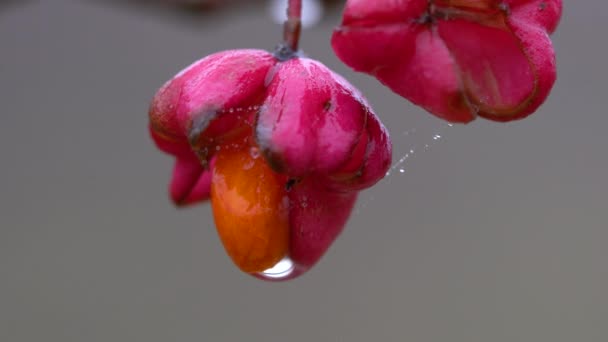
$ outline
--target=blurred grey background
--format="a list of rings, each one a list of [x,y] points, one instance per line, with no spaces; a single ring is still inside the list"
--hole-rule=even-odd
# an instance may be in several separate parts
[[[7,3],[0,11],[0,342],[190,341],[493,341],[599,342],[608,340],[608,148],[606,15],[608,3],[598,0],[566,2],[561,25],[553,37],[558,55],[559,79],[551,96],[538,113],[523,121],[507,124],[479,121],[470,125],[450,127],[388,91],[371,78],[351,72],[334,57],[329,45],[330,31],[339,21],[339,8],[329,12],[318,25],[305,31],[302,44],[306,52],[346,76],[365,93],[393,135],[396,160],[409,155],[384,182],[361,195],[361,200],[344,233],[318,265],[302,278],[286,283],[266,283],[240,273],[225,254],[215,232],[208,204],[179,211],[168,202],[166,188],[173,161],[156,150],[147,135],[147,105],[158,87],[181,68],[206,55],[219,50],[250,47],[271,49],[280,38],[280,27],[270,19],[264,2],[194,14],[168,6],[144,6],[113,1],[44,0]]]

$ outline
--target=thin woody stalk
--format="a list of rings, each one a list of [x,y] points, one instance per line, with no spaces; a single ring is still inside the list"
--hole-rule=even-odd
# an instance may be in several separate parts
[[[289,0],[288,4],[287,13],[287,19],[284,24],[284,41],[287,46],[294,52],[298,51],[299,45],[299,41],[301,29],[301,20],[302,4],[302,0]]]

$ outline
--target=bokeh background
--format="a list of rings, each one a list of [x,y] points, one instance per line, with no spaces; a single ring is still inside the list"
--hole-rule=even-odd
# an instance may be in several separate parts
[[[265,1],[251,1],[199,12],[153,2],[46,0],[2,2],[0,13],[0,342],[257,341],[385,341],[600,342],[608,338],[608,150],[606,13],[608,2],[596,0],[566,2],[561,26],[553,37],[558,55],[559,80],[546,104],[534,115],[520,122],[501,124],[479,121],[466,126],[450,127],[388,91],[371,78],[353,73],[337,61],[329,46],[330,31],[339,22],[340,2],[327,10],[319,23],[304,32],[302,44],[306,52],[346,76],[364,92],[393,135],[396,161],[407,156],[386,180],[361,195],[359,204],[344,233],[317,266],[302,278],[286,283],[266,283],[240,273],[225,254],[215,232],[208,204],[178,211],[170,204],[165,191],[173,161],[156,150],[147,135],[147,106],[153,94],[165,80],[196,59],[219,50],[235,48],[273,48],[280,38],[280,26],[271,19]]]

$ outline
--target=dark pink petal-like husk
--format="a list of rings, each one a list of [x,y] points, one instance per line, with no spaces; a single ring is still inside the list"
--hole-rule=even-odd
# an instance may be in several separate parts
[[[376,115],[369,111],[367,117],[365,133],[362,136],[358,146],[353,152],[350,162],[337,172],[328,176],[326,182],[327,187],[337,191],[359,191],[371,187],[384,177],[390,166],[392,158],[392,146],[388,132]]]
[[[188,154],[190,150],[186,135],[184,117],[178,117],[177,109],[182,102],[183,85],[186,79],[192,77],[221,58],[221,54],[214,54],[198,61],[183,70],[166,83],[158,90],[153,99],[149,110],[149,114],[151,133],[155,142],[160,149],[170,154],[176,155],[181,154]]]
[[[320,63],[306,58],[294,58],[279,65],[270,83],[266,99],[260,110],[256,126],[256,140],[272,166],[277,170],[291,176],[300,177],[315,173],[325,174],[333,172],[346,163],[364,129],[367,108],[351,86]]]
[[[327,190],[322,184],[313,179],[306,179],[294,187],[289,194],[290,204],[290,210],[289,214],[291,231],[290,240],[290,257],[302,272],[313,266],[322,256],[342,231],[349,217],[357,197],[357,192],[341,193]]]
[[[428,4],[428,0],[376,0],[372,1],[368,0],[350,0],[346,2],[343,14],[342,26],[375,26],[379,24],[406,22],[423,14]],[[364,23],[369,23],[369,25],[364,25]]]
[[[201,163],[193,153],[190,158],[177,158],[174,168],[169,188],[170,197],[175,204],[179,206],[183,206],[192,204],[203,201],[208,199],[210,194],[211,176],[211,172],[203,167]]]
[[[476,23],[459,19],[445,21],[439,21],[437,29],[439,36],[447,47],[456,63],[464,94],[473,108],[477,111],[479,116],[503,118],[510,120],[520,118],[523,110],[528,106],[530,101],[536,94],[536,69],[525,53],[517,36],[512,33],[504,24],[493,26],[480,25]]]
[[[404,20],[404,18],[414,18],[421,16],[426,6],[426,0],[408,1],[401,0],[399,1],[348,1],[346,5],[342,25],[336,28],[332,37],[332,47],[339,58],[356,71],[376,74],[380,69],[393,66],[397,61],[406,62],[413,52],[413,44],[415,40],[412,30],[415,24],[413,19]]]
[[[420,26],[417,30],[414,52],[412,58],[403,63],[397,62],[393,68],[382,69],[377,75],[378,79],[395,92],[432,113],[448,121],[466,123],[472,121],[475,117],[475,113],[472,113],[462,92],[462,88],[453,58],[442,40],[430,30]]]
[[[168,137],[170,142],[182,145],[187,139],[195,140],[202,135],[208,140],[219,138],[233,130],[251,123],[254,104],[261,102],[264,93],[265,77],[276,61],[270,53],[260,50],[231,50],[217,53],[206,57],[196,62],[179,73],[162,87],[155,96],[150,111],[151,126],[158,136]]]
[[[518,20],[525,22],[532,25],[537,25],[543,28],[550,34],[554,32],[560,20],[562,11],[562,0],[504,0],[505,3],[508,4],[512,15],[518,17]]]
[[[539,26],[529,25],[524,21],[518,20],[517,16],[512,16],[509,21],[509,25],[514,33],[521,41],[528,59],[533,66],[536,77],[536,92],[526,107],[519,112],[517,116],[510,119],[517,119],[525,117],[533,113],[547,98],[556,80],[556,64],[555,55],[552,43],[546,31]],[[502,117],[494,117],[480,113],[481,116],[497,121],[509,121]]]
[[[411,43],[413,40],[407,29],[410,25],[406,23],[395,24],[372,27],[344,26],[337,28],[332,36],[331,44],[337,56],[346,64],[356,71],[372,74],[376,74],[380,69],[391,66],[395,63],[395,59],[409,59],[408,55],[412,55]],[[367,47],[361,50],[361,46]]]
[[[253,119],[254,108],[262,99],[265,93],[265,87],[266,77],[270,69],[276,62],[275,58],[268,52],[260,50],[230,50],[206,57],[214,61],[186,72],[187,76],[183,82],[181,100],[177,109],[177,115],[185,125],[184,128],[187,132],[192,144],[205,144],[215,139],[219,139],[235,130],[242,128],[251,124]],[[215,57],[219,54],[220,58]]]
[[[178,157],[187,157],[193,154],[190,145],[184,137],[180,137],[165,135],[158,131],[153,128],[151,123],[149,126],[149,132],[152,139],[156,146],[162,151],[168,154]]]
[[[229,50],[210,55],[182,72],[184,78],[181,90],[181,99],[177,109],[177,116],[185,129],[189,129],[188,124],[199,116],[207,114],[215,116],[219,111],[230,113],[230,109],[235,109],[250,105],[252,101],[259,100],[263,95],[265,78],[269,70],[276,62],[273,56],[265,50]],[[207,58],[212,62],[206,63]]]
[[[554,52],[547,34],[554,31],[561,15],[562,5],[560,0],[450,1],[383,1],[347,0],[342,25],[333,33],[332,46],[338,57],[352,68],[375,76],[392,90],[439,117],[451,122],[470,122],[478,115],[496,121],[508,121],[522,118],[535,111],[546,98],[555,78]]]

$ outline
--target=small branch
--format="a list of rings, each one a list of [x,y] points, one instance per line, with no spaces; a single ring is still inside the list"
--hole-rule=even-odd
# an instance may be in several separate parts
[[[293,52],[297,52],[299,47],[299,43],[301,28],[301,22],[302,0],[289,0],[288,4],[287,13],[287,19],[284,24],[284,42]]]

